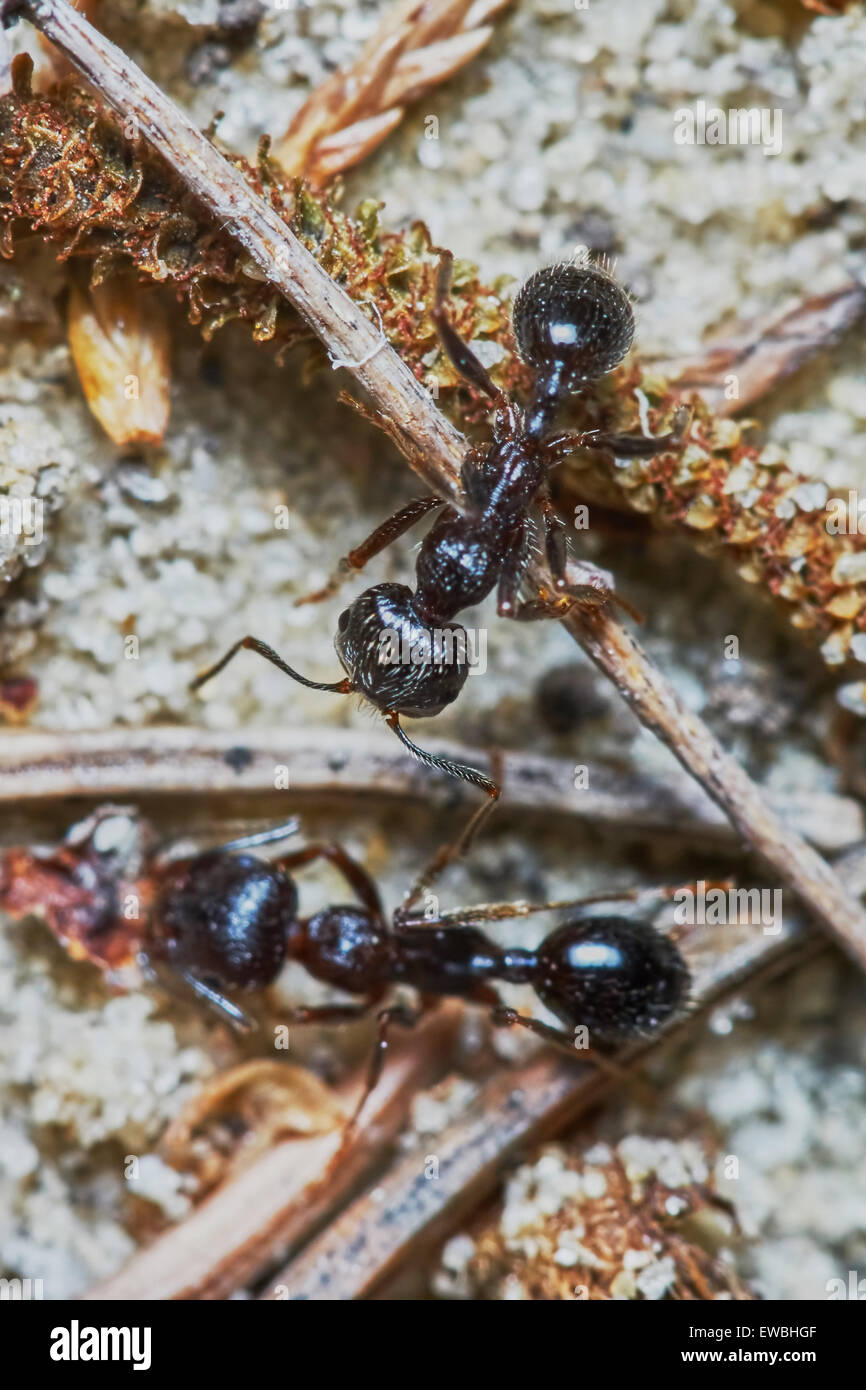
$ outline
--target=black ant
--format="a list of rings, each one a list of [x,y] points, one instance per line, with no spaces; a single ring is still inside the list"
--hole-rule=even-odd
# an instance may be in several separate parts
[[[452,996],[488,1006],[495,1025],[522,1027],[575,1055],[575,1030],[583,1026],[593,1041],[606,1045],[653,1034],[685,1005],[690,975],[676,944],[647,923],[624,916],[573,914],[533,949],[499,947],[476,924],[631,896],[625,893],[536,905],[501,903],[419,917],[399,908],[388,923],[375,882],[338,844],[316,842],[269,862],[248,851],[295,832],[294,823],[160,866],[146,935],[145,960],[171,971],[236,1029],[247,1030],[252,1021],[227,994],[245,994],[272,985],[286,960],[298,960],[315,979],[360,997],[360,1002],[296,1008],[283,1017],[290,1023],[340,1024],[365,1017],[394,983],[412,987],[422,996],[418,1011],[399,1003],[381,1008],[366,1086],[354,1116],[355,1120],[382,1072],[391,1024],[411,1027],[436,998]],[[329,906],[306,918],[299,917],[294,870],[325,857],[344,877],[357,902]],[[497,982],[531,985],[539,998],[565,1026],[562,1030],[504,1005],[493,985]]]
[[[192,683],[195,690],[223,669],[242,647],[254,650],[292,678],[309,688],[340,693],[358,692],[384,714],[387,723],[416,758],[486,790],[491,805],[500,795],[499,785],[478,770],[421,749],[404,732],[399,717],[434,717],[456,699],[469,673],[465,629],[452,621],[459,612],[482,601],[496,586],[498,614],[522,621],[561,615],[574,603],[616,600],[612,591],[569,586],[563,529],[548,491],[550,470],[581,446],[607,450],[621,457],[649,456],[679,444],[690,414],[684,407],[676,415],[673,432],[659,437],[551,432],[556,413],[564,396],[581,392],[620,363],[632,344],[634,321],[629,297],[606,269],[588,262],[566,262],[536,272],[523,284],[514,301],[512,319],[519,354],[536,375],[528,406],[521,409],[497,388],[483,365],[450,324],[446,308],[452,268],[451,253],[442,252],[433,318],[447,355],[462,377],[491,400],[494,410],[493,441],[488,447],[469,451],[461,468],[459,508],[434,495],[413,499],[384,522],[341,562],[340,578],[300,603],[324,598],[433,509],[446,508],[420,545],[416,566],[416,588],[384,582],[367,589],[339,615],[335,647],[347,677],[334,683],[310,681],[292,668],[269,646],[251,635],[238,640],[222,658]],[[554,594],[522,602],[517,595],[529,559],[529,510],[539,503]],[[394,661],[395,637],[413,659]],[[480,815],[461,840],[464,849]]]

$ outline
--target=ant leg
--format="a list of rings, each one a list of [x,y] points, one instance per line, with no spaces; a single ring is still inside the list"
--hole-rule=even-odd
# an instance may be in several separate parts
[[[681,443],[691,421],[692,411],[688,406],[680,406],[674,416],[672,430],[667,434],[654,437],[649,435],[625,434],[604,435],[596,431],[581,433],[563,433],[549,437],[541,446],[552,467],[579,449],[603,450],[621,458],[651,457],[656,454],[676,447]]]
[[[528,552],[526,542],[526,527],[522,523],[515,533],[504,560],[497,588],[497,610],[500,617],[517,617],[522,606],[517,597],[520,584],[528,563]]]
[[[190,691],[196,691],[224,669],[242,648],[253,650],[270,662],[283,672],[307,688],[336,693],[350,693],[353,687],[347,677],[335,683],[326,683],[313,681],[301,675],[281,659],[272,648],[257,638],[248,635],[236,642],[218,661],[195,678],[190,684]]]
[[[373,914],[379,917],[383,916],[383,907],[378,890],[367,872],[338,844],[331,842],[315,842],[291,854],[273,861],[275,866],[288,872],[322,858],[332,864],[341,874],[362,904]]]
[[[514,1009],[500,1003],[491,1007],[490,1018],[496,1027],[522,1027],[556,1048],[567,1053],[570,1058],[588,1062],[605,1072],[619,1083],[628,1080],[626,1072],[610,1058],[594,1049],[579,1049],[575,1047],[573,1034],[547,1024],[531,1016],[520,1014]]]
[[[450,288],[453,268],[453,255],[450,251],[440,249],[440,254],[435,301],[432,311],[432,316],[445,352],[454,367],[475,388],[496,401],[504,395],[496,386],[486,369],[473,351],[461,338],[448,320],[446,304]]]
[[[395,924],[409,914],[409,910],[447,867],[465,856],[495,806],[500,793],[498,789],[496,796],[492,796],[471,815],[466,825],[455,840],[440,848],[426,867],[416,879],[412,887],[405,895],[402,905],[394,914]],[[491,755],[491,769],[497,786],[500,790],[503,779],[503,760],[500,750],[495,750]],[[423,922],[430,920],[425,917]]]
[[[319,1006],[300,1006],[280,1013],[281,1022],[299,1026],[310,1025],[333,1025],[346,1024],[359,1021],[368,1015],[371,1008],[377,1001],[381,994],[375,994],[356,1004],[323,1005]]]
[[[363,570],[367,563],[401,536],[433,509],[446,505],[443,499],[434,494],[413,499],[384,521],[361,543],[340,560],[334,574],[324,587],[295,601],[295,607],[322,601],[334,595],[348,579]]]
[[[414,1010],[403,1004],[395,1004],[382,1009],[377,1016],[377,1033],[370,1059],[365,1085],[357,1104],[344,1129],[340,1147],[332,1163],[338,1163],[355,1129],[369,1097],[380,1080],[387,1055],[390,1027],[395,1023],[402,1027],[409,1029],[415,1027],[422,1013],[422,1009]]]
[[[415,744],[409,737],[399,721],[399,713],[395,710],[385,715],[386,722],[410,753],[426,766],[445,772],[452,776],[476,786],[485,792],[492,802],[497,801],[501,793],[501,787],[478,769],[466,764],[458,763],[444,756],[431,753]]]
[[[394,913],[394,925],[473,925],[483,922],[500,921],[525,917],[547,911],[561,910],[613,901],[635,901],[643,890],[620,890],[565,900],[553,900],[536,904],[516,902],[488,903],[439,913],[434,917],[418,917],[407,913],[404,906]]]
[[[185,992],[178,988],[178,980],[182,981],[194,995],[203,1002],[225,1022],[229,1023],[238,1033],[251,1033],[257,1026],[253,1019],[217,990],[210,987],[192,973],[183,970],[170,972],[158,962],[154,962],[146,952],[142,951],[139,955],[139,962],[146,977],[178,998],[186,998]]]
[[[300,828],[300,823],[297,819],[293,818],[287,822],[264,831],[251,833],[215,847],[217,851],[227,851],[244,850],[279,842],[294,836]]]
[[[548,566],[554,579],[554,586],[559,593],[567,590],[568,584],[566,575],[567,555],[564,524],[557,514],[550,494],[549,485],[545,481],[536,498],[541,511],[544,529],[545,549]]]

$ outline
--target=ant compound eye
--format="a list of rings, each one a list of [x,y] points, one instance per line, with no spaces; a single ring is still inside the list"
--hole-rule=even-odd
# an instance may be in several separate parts
[[[531,276],[517,294],[513,308],[513,324],[519,352],[527,364],[542,372],[561,374],[564,386],[572,388],[607,373],[621,361],[631,346],[634,329],[633,312],[626,292],[608,273],[595,266],[568,262],[542,269]]]
[[[350,609],[344,609],[340,614],[337,620],[338,631],[342,633],[346,631],[350,621]]]

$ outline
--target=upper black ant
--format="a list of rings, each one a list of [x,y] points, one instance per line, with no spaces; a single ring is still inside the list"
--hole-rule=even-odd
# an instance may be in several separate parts
[[[480,602],[497,586],[499,615],[524,620],[561,616],[573,603],[615,600],[611,590],[571,588],[566,573],[567,558],[562,526],[551,501],[548,478],[552,469],[579,446],[607,450],[621,457],[649,456],[679,444],[690,413],[685,407],[676,414],[673,432],[658,437],[551,432],[558,406],[566,395],[579,392],[618,365],[631,346],[634,324],[630,299],[605,268],[583,261],[558,264],[534,273],[517,293],[512,314],[518,352],[536,375],[528,405],[521,409],[496,387],[486,369],[448,321],[446,303],[452,268],[451,253],[442,252],[433,317],[447,356],[463,377],[491,400],[494,409],[493,440],[488,447],[469,451],[460,472],[460,508],[433,494],[412,500],[385,521],[341,562],[340,578],[302,602],[317,600],[335,591],[344,576],[355,573],[431,510],[446,508],[420,545],[416,563],[416,589],[397,583],[380,583],[366,590],[339,615],[335,647],[348,676],[334,683],[310,681],[292,668],[268,645],[249,635],[237,641],[221,659],[192,682],[195,690],[224,668],[242,647],[254,650],[306,687],[339,693],[358,692],[379,709],[402,742],[421,761],[483,788],[494,802],[501,788],[478,770],[417,747],[402,729],[399,718],[435,716],[457,697],[469,673],[463,628],[452,621],[460,611]],[[536,501],[540,506],[554,593],[521,603],[517,593],[528,562],[530,509]],[[413,655],[411,662],[395,662],[392,653],[395,634]],[[464,848],[480,817],[460,841]]]

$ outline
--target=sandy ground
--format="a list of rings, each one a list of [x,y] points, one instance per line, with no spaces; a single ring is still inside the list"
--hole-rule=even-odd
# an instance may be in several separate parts
[[[482,265],[485,276],[520,276],[588,240],[607,241],[638,300],[638,344],[647,354],[685,353],[730,319],[767,313],[864,273],[862,192],[866,170],[866,16],[820,19],[789,3],[746,5],[630,0],[626,24],[607,0],[577,10],[564,0],[522,0],[503,22],[481,62],[416,108],[379,154],[347,180],[346,207],[373,193],[393,227],[423,217],[437,241]],[[232,329],[207,347],[178,319],[170,431],[162,449],[121,459],[86,411],[61,333],[45,346],[0,343],[1,463],[29,450],[57,469],[58,509],[41,565],[4,600],[3,653],[40,681],[37,726],[56,730],[188,721],[231,730],[252,724],[372,728],[370,711],[293,686],[251,657],[237,662],[201,701],[187,694],[189,677],[234,637],[251,630],[321,679],[335,678],[332,632],[339,603],[294,610],[292,600],[325,580],[337,556],[417,487],[382,438],[335,404],[335,380],[322,374],[308,384]],[[166,1120],[214,1061],[204,1023],[142,994],[112,999],[87,969],[67,964],[42,927],[16,923],[0,936],[0,1265],[5,1274],[45,1278],[46,1296],[63,1297],[113,1269],[133,1247],[120,1156],[150,1152]],[[739,1179],[726,1185],[750,1238],[741,1267],[766,1297],[814,1300],[866,1258],[866,1085],[863,1074],[866,990],[835,955],[698,1023],[656,1069],[658,1104],[650,1116],[623,1102],[600,1119],[604,1135],[680,1133],[690,1116],[710,1117],[720,1153],[740,1156]],[[622,588],[648,616],[644,636],[652,655],[748,768],[776,790],[836,787],[822,742],[834,700],[829,676],[734,579],[663,536],[623,544],[593,535],[584,553],[615,570]],[[112,8],[111,32],[203,125],[222,108],[221,138],[249,154],[262,130],[280,131],[313,82],[354,53],[376,24],[381,6],[328,0],[280,11],[266,5],[255,42],[225,64],[212,50],[217,0],[126,0]],[[533,702],[537,678],[557,663],[582,659],[559,628],[501,624],[488,606],[467,620],[489,628],[488,670],[426,734],[562,754],[584,763],[603,756],[665,775],[671,758],[600,685],[601,711],[566,740],[546,731]],[[702,865],[667,848],[509,823],[491,832],[442,889],[455,904],[497,896],[575,895],[647,875],[700,874]],[[849,341],[773,400],[761,418],[798,467],[839,487],[862,484],[865,405],[862,344]],[[392,902],[446,829],[427,811],[372,819],[368,810],[344,803],[304,828],[341,837],[377,871]],[[672,137],[676,111],[698,101],[783,111],[782,148],[679,146]],[[151,1199],[173,1217],[186,1205],[169,1171],[152,1162]],[[413,551],[407,542],[370,566],[370,581],[409,576]],[[313,871],[304,878],[305,902],[322,904],[334,881]],[[289,969],[281,988],[294,999],[319,997],[300,972]],[[141,659],[124,661],[119,625],[134,617]],[[20,822],[10,807],[0,812],[4,842],[16,842]],[[721,655],[726,634],[741,639],[736,671]],[[290,531],[274,531],[273,507],[289,503]],[[333,1058],[333,1041],[311,1043],[313,1061]],[[426,116],[439,118],[439,140],[424,139]]]

